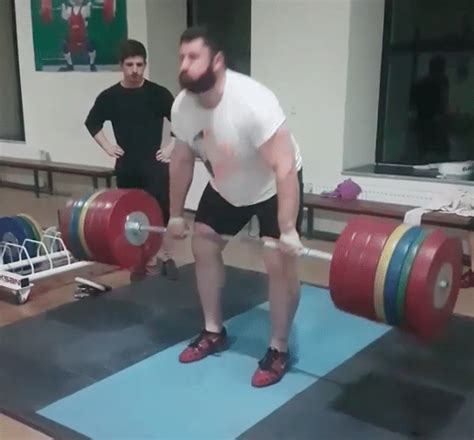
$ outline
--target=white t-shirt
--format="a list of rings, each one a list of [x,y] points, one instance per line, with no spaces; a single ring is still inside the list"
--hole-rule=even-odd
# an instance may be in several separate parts
[[[287,119],[275,95],[269,89],[250,77],[227,69],[223,96],[218,106],[212,109],[207,109],[200,106],[196,95],[185,90],[181,91],[176,98],[172,107],[171,116],[172,131],[177,138],[187,143],[198,157],[202,159],[210,174],[210,182],[214,189],[230,203],[236,206],[251,205],[266,200],[276,194],[276,181],[274,172],[265,162],[259,152],[259,147],[267,141]],[[293,136],[291,136],[295,151],[296,162],[298,171],[301,167],[300,149]]]

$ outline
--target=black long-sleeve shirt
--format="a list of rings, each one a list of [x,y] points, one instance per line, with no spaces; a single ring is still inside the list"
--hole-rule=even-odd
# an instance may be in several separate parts
[[[98,95],[86,119],[85,124],[90,134],[94,136],[102,129],[105,122],[110,120],[117,143],[124,151],[124,155],[118,161],[132,164],[152,159],[160,147],[162,140],[164,118],[170,119],[171,108],[174,100],[173,96],[169,90],[149,80],[145,80],[141,88],[125,88],[119,82],[106,89]]]

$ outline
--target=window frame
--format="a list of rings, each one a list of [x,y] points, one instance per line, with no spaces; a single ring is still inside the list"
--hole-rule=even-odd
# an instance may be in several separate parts
[[[381,60],[379,94],[377,117],[376,142],[375,149],[375,165],[400,165],[399,163],[388,160],[384,160],[384,152],[385,130],[388,100],[390,68],[390,60],[392,54],[401,53],[413,56],[413,61],[411,75],[413,83],[417,69],[418,60],[421,53],[426,52],[468,52],[474,51],[474,44],[463,46],[455,42],[451,43],[446,43],[420,44],[417,40],[417,31],[415,26],[415,36],[412,41],[405,43],[391,43],[391,37],[393,29],[393,16],[395,0],[385,0]]]

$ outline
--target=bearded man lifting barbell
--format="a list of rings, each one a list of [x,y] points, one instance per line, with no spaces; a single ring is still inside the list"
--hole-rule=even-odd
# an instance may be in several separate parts
[[[288,340],[293,320],[300,299],[300,288],[297,270],[297,255],[302,247],[299,235],[302,210],[302,163],[298,145],[285,123],[286,117],[273,92],[253,79],[226,68],[224,56],[206,30],[201,28],[190,28],[181,36],[179,81],[183,89],[176,99],[172,109],[172,129],[177,138],[170,165],[170,219],[167,232],[175,238],[182,238],[187,234],[183,215],[185,199],[192,180],[195,157],[200,157],[207,166],[211,179],[202,196],[196,213],[192,246],[196,267],[197,285],[204,314],[205,325],[199,335],[180,355],[180,362],[193,362],[226,348],[228,340],[222,317],[220,297],[224,279],[222,252],[226,243],[222,236],[235,236],[254,215],[258,217],[261,237],[279,241],[279,251],[264,249],[263,258],[269,278],[269,293],[271,324],[271,338],[269,347],[252,378],[252,384],[260,388],[280,381],[289,366]]]
[[[87,117],[85,124],[89,132],[95,140],[108,155],[116,159],[115,168],[118,188],[137,188],[145,190],[157,200],[161,208],[165,223],[169,217],[169,156],[174,145],[173,139],[162,150],[161,146],[162,140],[163,118],[170,120],[171,108],[174,98],[168,89],[144,78],[147,56],[144,44],[135,40],[128,40],[123,43],[120,53],[120,62],[124,79],[99,93]],[[165,238],[159,255],[155,256],[142,268],[136,268],[131,277],[132,281],[147,275],[156,275],[159,271],[168,278],[176,280],[179,272],[173,259],[173,241]],[[117,145],[109,141],[102,128],[106,120],[111,121]],[[163,261],[160,269],[158,264],[159,256]]]

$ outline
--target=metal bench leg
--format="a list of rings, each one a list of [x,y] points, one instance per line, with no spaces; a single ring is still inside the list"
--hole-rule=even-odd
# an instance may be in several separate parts
[[[47,172],[48,180],[49,194],[52,195],[53,195],[53,180],[52,171],[49,171]]]
[[[98,188],[98,179],[95,175],[94,177],[92,177],[93,182],[93,186],[96,191]]]
[[[39,179],[39,172],[38,170],[34,170],[34,186],[36,197],[39,198],[40,196]]]
[[[307,209],[307,237],[309,238],[313,238],[314,222],[314,209],[309,207]]]
[[[471,264],[470,267],[473,272],[474,270],[474,231],[469,231],[468,238],[469,236],[469,252],[471,260]]]

